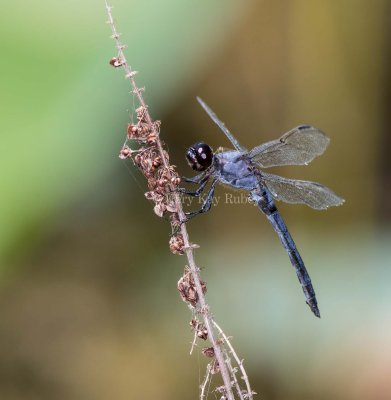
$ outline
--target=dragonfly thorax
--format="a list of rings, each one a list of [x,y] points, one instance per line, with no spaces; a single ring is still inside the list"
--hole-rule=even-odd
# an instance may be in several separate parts
[[[191,168],[197,171],[204,171],[211,166],[213,159],[213,151],[211,147],[207,144],[202,142],[198,142],[193,145],[188,149],[186,153],[186,157],[187,161]]]

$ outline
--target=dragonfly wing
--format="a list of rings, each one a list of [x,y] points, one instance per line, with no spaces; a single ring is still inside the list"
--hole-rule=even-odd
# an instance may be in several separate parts
[[[241,146],[234,136],[232,134],[226,127],[224,124],[211,109],[200,97],[197,97],[197,100],[199,103],[204,109],[210,117],[224,133],[233,145],[235,149],[241,152],[246,152],[247,150]]]
[[[270,191],[274,198],[289,203],[297,203],[304,204],[314,209],[320,210],[327,209],[328,207],[341,205],[344,201],[341,197],[337,196],[332,190],[318,183],[309,181],[289,179],[275,175],[262,172],[263,182]]]
[[[284,135],[279,139],[262,144],[254,148],[249,152],[249,156],[259,165],[264,168],[276,166],[289,165],[306,165],[310,162],[317,156],[321,155],[327,147],[329,142],[329,138],[324,133],[318,129],[309,125],[301,125],[284,134]]]

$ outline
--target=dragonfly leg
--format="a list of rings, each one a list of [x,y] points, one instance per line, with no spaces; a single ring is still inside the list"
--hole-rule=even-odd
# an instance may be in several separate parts
[[[208,182],[209,178],[209,176],[206,176],[201,180],[200,185],[196,191],[188,191],[187,189],[183,188],[178,188],[178,192],[189,195],[195,197],[199,197],[205,188]]]
[[[203,180],[205,177],[205,172],[202,173],[190,178],[186,177],[181,177],[181,179],[183,182],[190,183],[200,184]]]
[[[187,220],[188,220],[198,215],[209,211],[212,205],[214,193],[215,191],[215,187],[218,181],[217,179],[214,179],[212,183],[206,198],[202,206],[199,210],[185,213]]]

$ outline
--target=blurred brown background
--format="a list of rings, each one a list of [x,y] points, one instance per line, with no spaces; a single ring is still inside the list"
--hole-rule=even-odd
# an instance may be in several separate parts
[[[162,135],[169,148],[171,159],[182,175],[192,175],[184,160],[185,148],[201,139],[215,147],[230,145],[194,100],[197,94],[207,102],[247,148],[278,137],[297,124],[310,123],[324,130],[332,140],[326,153],[307,167],[286,167],[273,171],[284,176],[319,181],[346,199],[344,206],[319,213],[303,206],[278,204],[310,272],[318,298],[322,317],[319,321],[309,312],[289,260],[265,218],[253,207],[220,202],[210,213],[189,223],[191,239],[202,247],[195,253],[208,285],[208,299],[214,314],[245,361],[252,385],[261,399],[391,399],[391,251],[389,245],[391,237],[390,147],[389,120],[391,96],[390,71],[390,3],[384,0],[368,1],[334,0],[250,1],[116,0],[113,11],[133,68],[139,72],[138,83],[146,88],[146,98],[154,118],[162,120]],[[197,351],[189,357],[192,334],[187,323],[192,316],[175,289],[184,268],[185,258],[172,255],[168,250],[169,224],[157,218],[144,197],[145,183],[133,166],[117,159],[135,104],[121,70],[114,70],[107,62],[115,55],[103,2],[37,2],[16,1],[2,6],[1,25],[1,68],[0,217],[0,398],[9,400],[62,399],[197,399],[207,360]],[[222,198],[231,191],[220,187],[216,194]]]

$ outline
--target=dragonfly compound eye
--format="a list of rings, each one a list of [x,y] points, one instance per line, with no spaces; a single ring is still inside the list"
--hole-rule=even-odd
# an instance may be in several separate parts
[[[191,168],[197,171],[203,171],[207,169],[212,163],[213,157],[213,152],[210,146],[205,143],[200,142],[193,145],[187,150],[186,157],[187,161]]]

